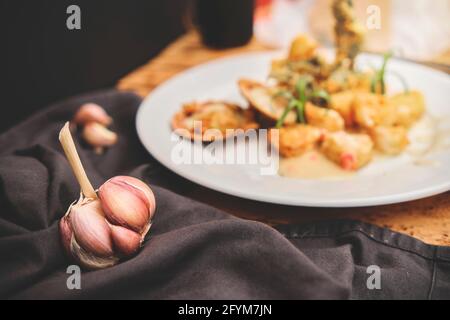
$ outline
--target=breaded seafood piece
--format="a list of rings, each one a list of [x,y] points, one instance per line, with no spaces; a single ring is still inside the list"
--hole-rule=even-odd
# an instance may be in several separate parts
[[[396,113],[395,112],[395,108],[385,96],[376,94],[359,92],[355,95],[355,99],[353,105],[354,119],[356,124],[365,129],[370,129],[380,125],[385,126],[391,126],[395,124]]]
[[[300,34],[292,41],[291,45],[288,60],[306,60],[310,59],[314,56],[319,45],[316,40],[304,34]]]
[[[375,144],[376,149],[386,154],[391,155],[397,155],[401,153],[409,144],[407,128],[399,126],[392,127],[379,126],[370,130],[370,134]]]
[[[389,103],[395,108],[395,124],[402,126],[409,127],[415,122],[420,119],[425,112],[425,100],[421,92],[415,91],[411,91],[411,92],[399,94],[393,96],[389,99]]]
[[[323,136],[324,131],[318,128],[312,126],[301,124],[285,127],[278,129],[271,129],[269,136],[270,140],[273,146],[279,150],[281,156],[288,158],[298,156],[311,149],[316,146]],[[277,130],[279,139],[275,139],[275,130]]]
[[[325,129],[332,132],[336,131],[340,131],[344,130],[345,126],[345,121],[337,111],[331,109],[319,107],[307,101],[305,108],[305,112],[306,118],[308,124],[320,128]]]
[[[185,104],[179,112],[175,114],[172,120],[172,129],[184,137],[194,140],[200,140],[207,142],[217,140],[217,136],[204,134],[208,130],[213,129],[224,139],[230,135],[226,129],[241,129],[245,130],[258,128],[259,126],[254,120],[254,115],[252,111],[243,109],[236,105],[221,101],[208,101],[201,103],[196,102]],[[196,125],[196,121],[200,125]]]
[[[345,67],[341,67],[340,69],[334,70],[326,80],[321,85],[331,94],[337,93],[348,90],[357,91],[370,92],[371,88],[371,83],[373,76],[373,72],[356,72]]]
[[[338,112],[344,120],[347,127],[350,127],[354,125],[354,118],[353,105],[355,97],[355,92],[351,90],[346,90],[348,91],[343,91],[338,93],[332,94],[330,100],[330,108]]]
[[[373,152],[374,145],[370,137],[365,134],[352,134],[342,131],[325,135],[324,141],[321,146],[321,150],[327,158],[334,162],[346,170],[356,170],[361,168],[371,161]]]

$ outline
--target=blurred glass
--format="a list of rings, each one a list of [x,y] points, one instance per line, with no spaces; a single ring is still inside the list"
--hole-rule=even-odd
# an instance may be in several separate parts
[[[194,0],[193,14],[194,24],[200,32],[204,44],[211,47],[220,49],[241,46],[247,44],[251,39],[253,35],[254,0]]]
[[[450,0],[354,0],[355,10],[358,18],[363,25],[370,28],[367,32],[365,50],[377,52],[384,52],[393,48],[397,55],[418,60],[432,60],[450,64]],[[272,47],[282,48],[288,46],[291,39],[298,33],[310,33],[324,45],[333,46],[333,29],[334,21],[331,11],[331,4],[333,0],[271,0],[270,12],[263,17],[257,16],[256,27],[256,36],[263,42]],[[379,27],[373,28],[372,22],[374,18],[380,22]]]

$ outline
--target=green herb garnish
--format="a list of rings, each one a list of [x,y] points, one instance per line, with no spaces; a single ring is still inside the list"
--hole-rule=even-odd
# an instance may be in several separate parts
[[[307,91],[308,80],[304,78],[300,78],[296,85],[296,89],[298,96],[298,100],[296,100],[297,116],[297,121],[300,123],[306,123],[305,114],[305,107],[307,100],[306,89]]]
[[[282,115],[279,119],[276,124],[276,128],[278,128],[278,129],[282,127],[287,116],[294,108],[296,106],[295,102],[296,100],[294,99],[290,101],[288,105],[285,109]]]
[[[283,91],[279,92],[276,96],[282,96],[288,98],[289,102],[282,115],[276,124],[276,128],[281,128],[283,125],[286,118],[291,111],[295,108],[297,112],[297,123],[306,123],[305,111],[305,107],[307,100],[307,88],[310,80],[302,76],[298,81],[295,87],[296,91],[297,97],[288,92]]]
[[[297,123],[307,124],[307,121],[305,113],[305,109],[307,101],[314,99],[320,99],[329,104],[330,96],[326,90],[320,89],[312,90],[311,86],[312,80],[308,77],[301,77],[297,82],[295,86],[295,95],[288,91],[284,90],[276,93],[273,97],[282,97],[286,98],[289,102],[282,115],[278,120],[276,124],[276,128],[281,128],[283,125],[288,114],[295,109],[297,114]]]
[[[383,55],[383,60],[382,67],[377,71],[372,79],[371,86],[371,92],[375,94],[377,90],[377,86],[380,85],[381,89],[381,94],[385,95],[386,91],[386,85],[385,81],[386,69],[388,61],[392,58],[393,55],[392,52],[388,52]]]

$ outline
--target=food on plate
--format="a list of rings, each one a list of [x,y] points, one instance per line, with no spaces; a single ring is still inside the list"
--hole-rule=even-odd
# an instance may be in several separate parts
[[[409,142],[407,133],[409,133],[405,127],[397,126],[378,126],[371,129],[369,133],[374,143],[377,150],[385,154],[390,155],[397,155],[404,151],[404,149],[408,146]]]
[[[287,98],[280,94],[284,90],[280,87],[269,86],[255,81],[244,79],[240,79],[238,85],[241,93],[249,103],[250,107],[256,111],[260,115],[266,119],[274,123],[281,118],[289,102]],[[296,121],[296,114],[292,111],[284,118],[284,124],[294,124]]]
[[[336,21],[335,26],[336,56],[336,64],[340,64],[348,62],[350,67],[354,67],[354,61],[361,49],[364,39],[364,33],[365,35],[364,27],[357,21],[353,6],[352,0],[334,0],[332,6],[332,10]]]
[[[330,94],[337,93],[347,90],[356,90],[369,91],[371,88],[372,80],[374,73],[370,71],[366,72],[361,72],[357,70],[353,70],[343,66],[336,68],[332,71],[327,79],[323,80],[321,86],[327,90]]]
[[[334,133],[327,134],[321,146],[321,150],[325,156],[346,170],[356,170],[361,168],[368,164],[372,158],[374,145],[370,137],[365,134],[353,134],[342,131]]]
[[[289,54],[289,60],[291,61],[312,59],[315,56],[317,48],[319,47],[319,44],[313,39],[305,35],[301,34],[295,38],[292,42]]]
[[[201,103],[195,102],[185,104],[182,109],[172,119],[172,128],[185,137],[194,140],[201,140],[205,142],[211,142],[221,137],[222,139],[227,138],[231,135],[235,135],[229,130],[227,133],[227,129],[240,129],[245,130],[258,128],[258,124],[254,120],[253,111],[244,109],[234,104],[220,101],[209,101]],[[213,134],[207,134],[209,130]],[[218,134],[216,135],[213,130]]]
[[[337,111],[341,116],[344,120],[347,127],[352,127],[354,124],[354,110],[353,106],[355,97],[354,91],[350,90],[339,92],[331,95],[330,98],[330,106],[329,104],[330,109]]]
[[[298,124],[298,125],[289,126],[279,129],[278,134],[279,139],[271,139],[272,144],[277,148],[282,156],[287,157],[292,157],[300,155],[306,151],[314,148],[319,142],[323,135],[323,131],[315,127],[307,125]],[[273,137],[273,130],[269,136],[269,137]]]
[[[384,96],[367,92],[356,93],[353,104],[354,120],[355,124],[363,128],[369,129],[379,125],[385,125],[389,126],[394,124],[396,115],[394,107],[390,104],[388,99]]]
[[[305,115],[307,123],[312,126],[320,128],[325,129],[332,132],[335,131],[340,131],[344,130],[345,126],[345,122],[343,118],[337,111],[327,108],[319,107],[309,102],[307,102],[305,106]]]
[[[402,126],[409,127],[415,122],[419,120],[425,112],[425,100],[421,92],[415,91],[409,91],[409,92],[397,94],[391,97],[389,101],[395,109],[396,117],[396,124]]]
[[[355,62],[362,45],[365,31],[356,19],[351,0],[333,0],[332,10],[335,17],[336,55],[333,62],[324,57],[316,40],[304,34],[299,35],[293,40],[287,56],[272,61],[267,81],[259,81],[251,79],[240,79],[237,84],[241,94],[247,101],[250,109],[254,114],[254,118],[246,111],[224,103],[187,104],[173,119],[173,128],[188,128],[193,135],[192,120],[202,120],[205,128],[218,128],[223,131],[228,128],[254,128],[258,126],[271,129],[269,137],[271,144],[277,148],[283,159],[289,159],[289,171],[309,170],[303,165],[321,158],[320,162],[331,160],[328,167],[333,165],[348,172],[359,170],[371,162],[375,152],[392,156],[401,154],[409,144],[408,133],[411,126],[422,118],[426,109],[425,100],[421,92],[409,89],[406,80],[399,74],[391,73],[400,79],[404,87],[404,92],[391,93],[387,79],[389,61],[392,57],[391,53],[385,53],[379,66],[372,66],[368,69],[360,69]],[[299,170],[291,170],[295,164],[302,166]],[[320,157],[310,155],[320,153]],[[317,172],[317,164],[312,165]],[[301,174],[295,176],[307,176]]]
[[[332,65],[328,63],[324,57],[317,52],[318,45],[316,41],[304,34],[301,34],[293,40],[288,57],[272,61],[269,77],[275,80],[281,85],[294,86],[302,75],[308,75],[318,81],[321,81],[328,78],[332,69]]]

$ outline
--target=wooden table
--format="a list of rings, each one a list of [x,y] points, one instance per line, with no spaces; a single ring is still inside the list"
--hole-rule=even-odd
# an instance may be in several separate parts
[[[401,204],[364,208],[346,208],[338,209],[293,207],[261,203],[230,196],[213,191],[200,186],[195,186],[186,196],[211,205],[242,218],[260,221],[271,225],[287,223],[303,223],[315,220],[319,220],[349,218],[371,223],[413,236],[429,244],[444,245],[450,245],[450,192],[429,198]],[[268,50],[254,39],[249,45],[240,48],[221,51],[208,49],[203,46],[195,33],[189,33],[172,44],[157,57],[125,77],[118,84],[118,88],[122,90],[131,90],[143,97],[147,95],[157,86],[176,74],[195,65],[220,57],[247,52]]]

